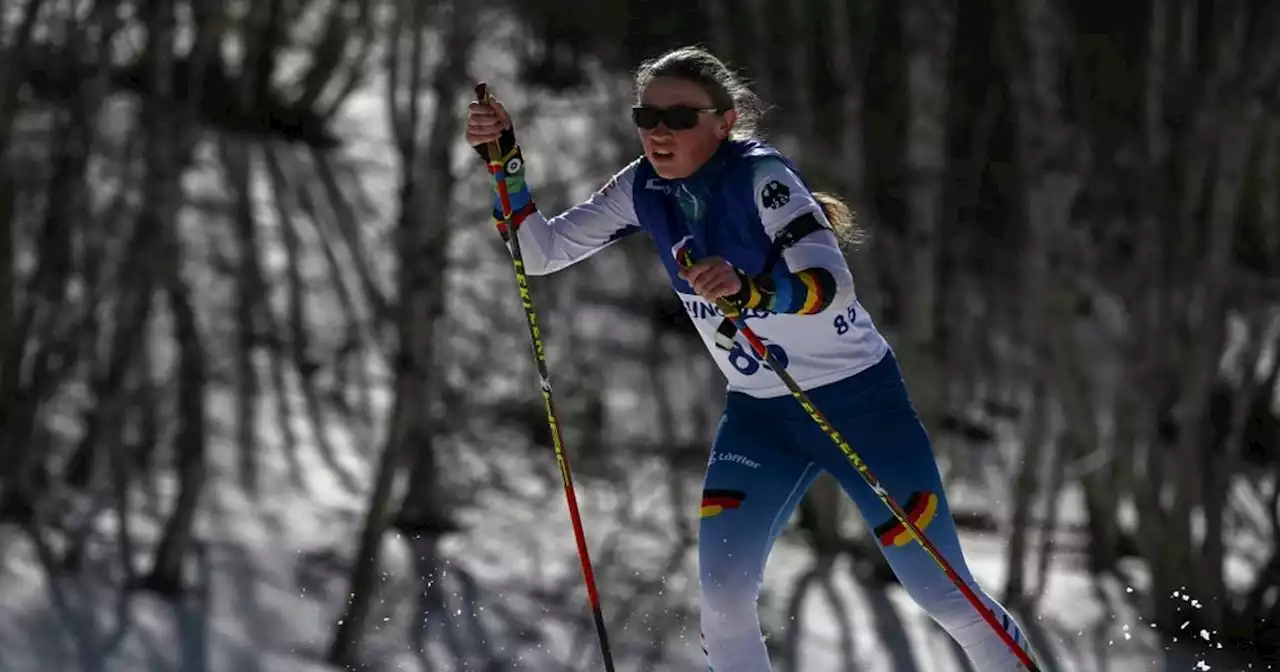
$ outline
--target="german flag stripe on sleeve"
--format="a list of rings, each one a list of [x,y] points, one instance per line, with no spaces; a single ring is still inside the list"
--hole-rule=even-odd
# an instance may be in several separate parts
[[[513,227],[518,230],[525,219],[537,211],[537,205],[531,200],[527,200],[524,204],[513,212],[511,216],[511,222]],[[493,217],[495,224],[499,230],[505,235],[507,231],[506,221],[503,216],[501,210],[494,210]]]
[[[812,270],[805,270],[795,274],[805,286],[805,301],[798,312],[802,314],[812,314],[818,312],[824,306],[829,295],[820,284],[820,280]]]
[[[747,283],[749,292],[748,294],[748,298],[745,304],[746,308],[757,308],[764,302],[764,296],[761,292],[759,286],[755,283],[750,281]]]
[[[830,305],[836,293],[836,281],[830,272],[822,268],[810,268],[790,274],[775,276],[774,281],[774,290],[766,308],[771,312],[809,315],[819,313]]]

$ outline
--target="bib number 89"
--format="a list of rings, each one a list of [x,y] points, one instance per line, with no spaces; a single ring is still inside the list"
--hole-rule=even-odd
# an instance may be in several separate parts
[[[729,362],[740,373],[748,376],[753,375],[761,369],[771,370],[770,366],[753,349],[749,349],[740,342],[735,341],[732,349],[729,350]],[[770,344],[766,339],[761,339],[765,344],[766,349],[769,353],[778,363],[784,369],[788,366],[789,360],[785,351],[782,347],[775,344]]]

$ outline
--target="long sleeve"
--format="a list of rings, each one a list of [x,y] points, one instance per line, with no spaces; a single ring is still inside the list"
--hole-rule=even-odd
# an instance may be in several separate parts
[[[830,308],[841,310],[854,297],[854,280],[838,241],[820,205],[796,174],[775,158],[756,162],[753,180],[755,202],[762,224],[770,239],[775,241],[788,226],[807,218],[816,219],[817,230],[802,236],[783,251],[777,263],[766,273],[753,277],[744,277],[743,289],[737,297],[745,308],[762,309],[770,312],[808,315],[819,314]]]
[[[526,272],[530,275],[546,275],[562,269],[590,256],[640,229],[633,205],[632,186],[637,163],[632,163],[615,175],[585,201],[554,217],[546,218],[537,208],[525,179],[525,165],[519,146],[511,141],[501,163],[500,173],[494,177],[505,181],[512,211],[511,222],[518,235]],[[507,233],[500,202],[495,193],[494,218],[500,230]]]

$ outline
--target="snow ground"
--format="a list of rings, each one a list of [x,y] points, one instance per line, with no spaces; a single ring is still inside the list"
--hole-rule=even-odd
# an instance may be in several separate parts
[[[358,525],[356,497],[322,489],[311,495],[277,492],[264,507],[246,498],[223,467],[208,491],[209,507],[200,527],[201,549],[189,570],[200,588],[178,604],[135,593],[125,605],[106,569],[112,549],[95,546],[94,559],[81,574],[50,580],[19,531],[4,530],[7,563],[0,577],[0,670],[115,672],[318,672],[343,597],[343,583]],[[554,495],[529,508],[527,499],[492,496],[466,514],[476,531],[443,544],[433,562],[429,557],[433,609],[421,610],[413,545],[393,533],[388,538],[384,589],[376,603],[370,652],[378,670],[404,672],[503,669],[561,671],[599,669],[563,501]],[[961,672],[948,643],[899,589],[870,593],[855,584],[847,566],[837,566],[832,583],[840,613],[816,590],[805,599],[798,633],[804,669],[820,672],[839,670]],[[1230,670],[1218,664],[1171,660],[1131,615],[1106,613],[1070,557],[1059,557],[1044,602],[1044,615],[1036,624],[1038,646],[1052,649],[1056,672]],[[629,600],[610,591],[617,574],[610,565],[598,565],[603,604],[621,670],[702,670],[692,601],[696,598],[692,555],[687,554],[652,594]],[[776,639],[793,637],[783,600],[813,560],[802,548],[783,539],[768,568],[763,620]],[[597,563],[612,540],[608,523],[622,507],[604,483],[580,493]],[[963,539],[974,573],[985,586],[998,587],[1004,571],[1000,541],[989,534],[965,534]],[[654,667],[640,666],[654,633],[663,636],[664,662]],[[546,470],[531,457],[510,459],[502,468],[525,475]],[[561,584],[573,586],[569,603],[550,603],[539,594]],[[420,658],[411,642],[421,635],[429,643]],[[845,665],[842,651],[851,643],[855,664]],[[632,487],[652,489],[642,470]],[[508,667],[489,667],[494,658],[506,659]],[[684,603],[685,609],[671,615],[671,604]],[[631,505],[652,510],[651,501]],[[310,467],[325,469],[317,458]]]

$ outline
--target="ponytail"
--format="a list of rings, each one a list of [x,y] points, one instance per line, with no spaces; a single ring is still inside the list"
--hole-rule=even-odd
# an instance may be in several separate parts
[[[811,193],[818,202],[834,233],[841,244],[855,245],[862,242],[864,238],[861,231],[857,228],[854,211],[841,199],[832,193],[816,191]]]

